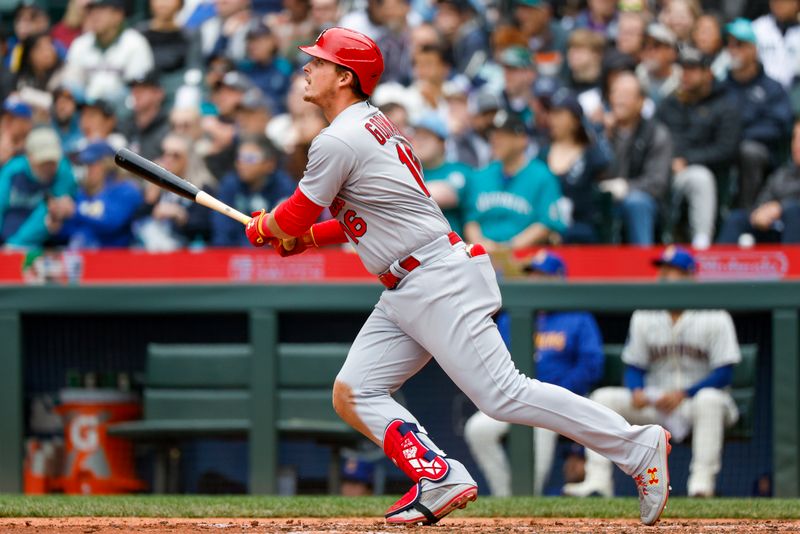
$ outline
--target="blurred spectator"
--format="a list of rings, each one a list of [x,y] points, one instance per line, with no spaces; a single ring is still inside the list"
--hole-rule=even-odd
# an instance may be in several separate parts
[[[29,105],[12,96],[6,99],[3,104],[2,113],[0,117],[0,165],[4,164],[14,157],[23,153],[26,145],[26,140],[33,126],[33,111]]]
[[[796,0],[769,0],[770,13],[760,17],[753,22],[753,30],[755,34],[758,47],[759,56],[767,75],[781,83],[787,90],[791,88],[800,71],[800,23],[798,19],[800,12],[800,3]]]
[[[327,126],[327,122],[318,107],[304,100],[303,96],[305,91],[306,82],[303,76],[296,76],[293,81],[287,99],[287,113],[275,116],[269,122],[267,128],[267,135],[271,142],[282,152],[286,155],[286,163],[285,170],[295,181],[299,181],[304,173],[308,158],[308,151],[314,138],[323,128]]]
[[[198,109],[191,107],[174,107],[171,111],[169,117],[169,123],[171,132],[189,138],[194,142],[199,141],[203,135],[202,125],[200,113]]]
[[[653,245],[660,206],[667,197],[673,153],[672,140],[667,128],[653,119],[646,119],[641,115],[646,98],[639,81],[634,74],[624,74],[617,77],[611,85],[610,96],[611,113],[606,132],[614,153],[614,158],[608,174],[611,178],[600,183],[599,188],[611,194],[621,213],[626,241],[635,245]]]
[[[239,65],[239,70],[247,76],[269,101],[270,107],[277,113],[283,113],[285,109],[285,101],[291,82],[293,67],[287,60],[278,54],[278,43],[268,26],[260,22],[250,28],[247,33],[246,60]]]
[[[732,210],[723,224],[719,238],[720,243],[738,243],[742,234],[751,234],[757,242],[765,242],[800,243],[800,122],[795,122],[791,147],[791,160],[772,174],[768,179],[755,202],[756,209],[750,211],[742,209]]]
[[[580,395],[586,395],[592,387],[602,376],[604,365],[601,334],[595,319],[588,311],[566,311],[562,312],[541,312],[537,315],[535,325],[535,355],[537,379],[544,382],[558,385]],[[511,467],[501,442],[511,427],[510,423],[497,421],[479,411],[467,420],[464,430],[464,437],[473,456],[487,481],[492,496],[511,496]],[[544,487],[551,470],[558,440],[558,434],[540,427],[534,427],[534,495],[542,495]],[[528,274],[528,278],[543,282],[562,281],[566,276],[566,267],[562,259],[554,253],[541,250],[524,269]],[[499,329],[502,323],[498,321]]]
[[[234,172],[228,173],[221,181],[217,197],[223,202],[244,213],[249,213],[263,209],[271,212],[282,201],[290,196],[294,191],[296,184],[286,173],[278,168],[278,152],[274,145],[264,136],[243,139],[238,149]],[[211,217],[212,233],[212,246],[246,246],[248,242],[240,223],[218,213],[212,213]]]
[[[691,497],[711,497],[715,494],[716,477],[721,467],[724,430],[738,419],[738,408],[726,388],[731,386],[734,366],[742,359],[731,315],[723,310],[636,310],[631,318],[627,343],[621,357],[625,364],[624,387],[603,387],[594,391],[589,398],[616,411],[632,424],[659,423],[671,432],[673,442],[682,442],[691,431],[692,460],[689,469],[687,492]],[[583,483],[564,485],[563,493],[572,496],[613,496],[613,463],[587,448],[586,455],[586,477]],[[660,279],[666,283],[692,281],[696,269],[695,260],[688,251],[679,247],[670,247],[653,263],[658,266]]]
[[[379,80],[383,83],[395,82],[407,86],[411,83],[412,58],[410,29],[406,20],[411,9],[410,0],[382,0],[381,6],[384,31],[376,42],[383,54],[384,70]]]
[[[565,226],[560,217],[557,205],[561,196],[558,181],[543,162],[529,156],[529,141],[524,123],[521,118],[501,111],[496,117],[490,140],[495,161],[485,168],[474,173],[468,182],[464,196],[465,216],[464,234],[468,242],[481,243],[492,253],[502,246],[520,249],[543,243],[558,242]]]
[[[687,45],[691,45],[692,41],[692,33],[696,20],[702,13],[701,7],[697,0],[671,0],[663,5],[664,7],[659,16],[659,21],[672,31],[676,38],[679,48]]]
[[[208,58],[204,76],[204,88],[208,93],[212,93],[215,88],[219,85],[224,77],[227,73],[235,70],[235,65],[233,61],[223,55],[216,55]]]
[[[214,0],[216,15],[204,21],[200,27],[201,47],[204,57],[209,58],[219,56],[223,56],[233,61],[240,61],[245,58],[246,46],[246,31],[257,17],[252,13],[250,0]]]
[[[182,7],[176,18],[176,22],[184,28],[190,31],[196,31],[207,21],[216,15],[216,0],[189,0],[184,2]]]
[[[346,28],[360,32],[368,36],[375,41],[379,39],[384,30],[382,26],[382,15],[381,11],[382,5],[381,0],[366,0],[366,6],[362,9],[354,9],[343,14],[337,25]]]
[[[122,103],[127,93],[125,83],[129,80],[140,77],[153,69],[154,61],[151,49],[145,38],[136,30],[125,27],[125,9],[123,0],[89,0],[86,26],[87,32],[75,39],[69,50],[66,61],[65,79],[85,88],[87,99],[103,98],[118,104]]]
[[[8,40],[6,53],[9,55],[5,58],[4,64],[13,66],[17,59],[21,53],[20,43],[26,39],[35,35],[46,34],[50,28],[50,19],[47,9],[47,3],[42,0],[20,0],[15,8],[13,12],[13,34]],[[63,47],[59,52],[63,54],[64,50]]]
[[[618,33],[615,45],[617,51],[634,59],[638,65],[639,60],[640,61],[645,42],[645,34],[647,26],[647,18],[643,12],[624,11],[619,14]]]
[[[449,134],[446,124],[436,115],[428,115],[420,120],[415,126],[413,142],[414,150],[422,165],[424,173],[426,186],[432,197],[442,210],[449,223],[452,230],[461,234],[463,223],[461,212],[461,199],[466,182],[471,172],[469,167],[459,162],[447,160],[445,154],[445,144]]]
[[[475,5],[469,0],[437,0],[433,23],[444,39],[452,54],[453,66],[457,72],[463,74],[471,80],[477,77],[479,70],[488,57],[488,44],[486,35],[481,25]]]
[[[569,71],[570,87],[577,95],[583,109],[587,116],[592,116],[602,106],[600,89],[602,69],[602,61],[605,45],[605,39],[601,34],[585,29],[580,29],[572,32],[569,37],[567,55],[567,63]]]
[[[75,164],[84,167],[79,190],[74,200],[69,195],[49,200],[46,222],[49,232],[61,239],[66,239],[70,248],[84,249],[88,248],[129,247],[133,238],[131,227],[133,219],[143,200],[141,191],[131,180],[120,180],[117,175],[117,168],[114,162],[115,148],[103,141],[90,143],[75,156]]]
[[[553,20],[553,9],[549,0],[515,0],[513,15],[519,29],[526,40],[528,48],[535,54],[542,53],[558,53],[557,62],[563,63],[567,45],[567,34],[557,20]]]
[[[410,33],[412,58],[426,46],[430,46],[444,48],[446,44],[444,39],[437,28],[432,23],[424,22],[416,26],[413,26]]]
[[[63,84],[56,88],[53,94],[53,104],[51,114],[51,118],[52,126],[60,137],[62,146],[65,152],[70,153],[76,148],[78,143],[83,136],[80,129],[80,115],[79,110],[84,103],[82,90],[79,87]]]
[[[340,492],[343,497],[357,497],[373,495],[373,480],[375,468],[374,463],[358,456],[351,456],[344,459],[341,476],[342,476],[342,482]]]
[[[159,80],[166,93],[171,97],[182,82],[185,71],[195,68],[200,68],[202,61],[202,56],[199,37],[178,26],[176,22],[176,16],[183,4],[183,0],[149,0],[151,18],[139,24],[137,28],[148,42],[152,50],[154,59],[154,70],[159,76]]]
[[[281,54],[295,64],[303,64],[305,55],[297,49],[297,46],[313,42],[316,37],[314,24],[310,15],[311,11],[310,0],[283,0],[283,10],[277,13],[270,14],[265,18],[266,22],[276,37]]]
[[[641,56],[642,61],[635,71],[648,97],[657,106],[660,102],[674,93],[680,85],[682,70],[676,63],[677,55],[677,41],[674,33],[662,24],[650,24],[647,29],[644,49]]]
[[[491,160],[491,149],[488,142],[489,131],[492,126],[496,113],[503,107],[500,97],[489,91],[483,90],[476,93],[472,102],[468,102],[467,112],[469,122],[461,132],[451,136],[450,141],[446,146],[448,159],[463,163],[473,169],[485,167]]]
[[[696,21],[692,35],[692,40],[695,46],[704,54],[712,59],[711,69],[716,79],[723,80],[728,77],[728,71],[731,62],[731,58],[723,40],[722,25],[718,17],[712,14],[707,13],[700,16]]]
[[[210,241],[210,211],[202,206],[148,183],[145,186],[145,205],[148,215],[134,222],[135,235],[147,251],[172,251],[196,242],[204,243]],[[215,193],[216,181],[197,152],[192,138],[172,133],[164,138],[158,163],[174,174],[192,183],[204,191]]]
[[[338,0],[310,0],[311,11],[310,12],[311,20],[313,24],[315,33],[320,33],[326,29],[336,26],[341,16],[342,11]]]
[[[587,8],[580,12],[574,19],[574,27],[578,29],[587,29],[601,35],[610,41],[615,40],[617,35],[617,4],[616,0],[587,0]]]
[[[539,156],[546,162],[551,172],[558,178],[563,196],[561,200],[561,211],[568,228],[562,235],[564,243],[594,243],[598,241],[597,230],[602,222],[602,215],[597,208],[597,183],[605,176],[610,160],[607,144],[603,139],[598,142],[595,135],[586,124],[582,109],[575,95],[565,87],[553,94],[549,108],[549,128],[551,141],[549,146],[543,149]]]
[[[270,104],[258,88],[252,88],[244,94],[240,103],[237,109],[236,118],[236,124],[238,132],[244,136],[262,136],[266,135],[267,126],[272,116]]]
[[[680,90],[662,102],[657,111],[657,117],[670,131],[674,144],[674,157],[672,162],[673,182],[673,191],[676,201],[686,200],[689,207],[689,224],[693,247],[707,249],[713,237],[717,210],[717,190],[715,173],[726,174],[735,158],[740,136],[740,113],[733,99],[726,95],[721,85],[714,80],[709,59],[696,49],[686,47],[681,51],[680,62],[683,70]]]
[[[413,122],[420,117],[429,113],[439,113],[444,120],[447,116],[447,107],[444,96],[444,84],[448,77],[451,67],[444,50],[433,46],[424,46],[413,58],[413,67],[414,83],[409,87],[408,98],[409,105],[408,110]]]
[[[167,112],[164,106],[165,93],[159,82],[159,76],[153,71],[130,81],[131,93],[134,113],[122,129],[128,140],[131,149],[148,159],[155,159],[160,153],[161,142],[169,130],[169,125]]]
[[[227,173],[233,165],[235,159],[236,143],[236,130],[235,123],[237,110],[246,92],[255,87],[243,74],[234,71],[226,73],[221,81],[212,89],[212,100],[217,112],[216,116],[205,116],[202,120],[203,131],[209,142],[205,161],[212,173],[219,179]]]
[[[69,48],[74,40],[83,33],[83,27],[87,12],[87,5],[90,0],[69,0],[61,20],[52,26],[51,33],[52,37],[62,45],[65,50]]]
[[[76,185],[74,176],[68,161],[64,158],[58,136],[51,128],[38,128],[31,131],[25,141],[25,153],[13,158],[0,169],[0,242],[7,246],[20,247],[37,247],[43,245],[48,239],[49,235],[45,222],[49,201],[66,198],[75,193]]]
[[[111,141],[111,144],[117,146],[118,141],[122,141],[121,145],[126,144],[123,136],[115,134],[117,123],[114,107],[111,103],[102,99],[96,99],[84,103],[81,109],[79,124],[83,139],[78,143],[84,145],[90,142],[116,138],[116,141]]]
[[[740,18],[727,25],[727,47],[731,57],[731,68],[726,84],[726,89],[735,99],[741,118],[742,131],[738,157],[738,197],[737,206],[747,210],[752,208],[767,172],[777,157],[791,131],[792,125],[792,112],[788,94],[778,82],[766,75],[757,55],[756,37],[748,20]]]
[[[498,62],[503,66],[504,80],[504,86],[502,94],[503,107],[506,111],[517,115],[527,123],[532,122],[533,117],[529,104],[532,97],[532,85],[536,77],[536,72],[529,50],[522,47],[514,46],[505,49],[499,54]]]
[[[16,70],[16,87],[18,91],[29,88],[41,91],[52,92],[59,84],[61,80],[63,61],[51,36],[45,33],[30,36],[21,41],[19,47],[21,52]]]
[[[532,140],[538,150],[549,143],[550,139],[550,127],[549,116],[551,101],[554,94],[565,86],[558,78],[538,76],[532,87],[533,97],[530,103],[530,107],[534,114]]]

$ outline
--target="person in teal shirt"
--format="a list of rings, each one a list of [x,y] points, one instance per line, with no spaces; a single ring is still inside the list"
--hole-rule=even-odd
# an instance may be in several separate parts
[[[77,187],[71,166],[63,154],[58,135],[52,128],[36,128],[28,135],[25,145],[25,153],[13,158],[0,169],[0,243],[12,247],[35,247],[43,245],[50,237],[45,222],[49,199],[64,196],[71,196],[75,194]]]
[[[449,136],[448,128],[443,119],[437,114],[431,113],[426,115],[414,125],[414,146],[415,152],[422,164],[425,182],[431,196],[438,204],[450,224],[452,230],[461,233],[463,225],[462,195],[468,178],[472,171],[471,167],[459,162],[447,160],[445,154],[445,144]]]
[[[518,116],[499,112],[490,137],[490,142],[495,160],[486,167],[474,173],[468,182],[464,196],[466,212],[464,234],[468,242],[481,242],[490,252],[502,246],[520,249],[544,243],[556,243],[560,241],[560,235],[566,228],[559,211],[559,201],[562,197],[558,181],[543,162],[532,157],[529,152],[529,140],[524,121]]]

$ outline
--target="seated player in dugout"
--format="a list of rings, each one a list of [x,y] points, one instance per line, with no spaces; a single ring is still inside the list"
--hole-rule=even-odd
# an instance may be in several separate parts
[[[687,486],[688,496],[709,497],[714,495],[716,478],[721,466],[724,428],[732,425],[739,419],[736,404],[727,389],[732,383],[733,367],[742,359],[732,318],[725,310],[638,310],[631,317],[628,340],[622,355],[625,364],[624,387],[604,387],[592,392],[591,399],[612,409],[633,424],[658,423],[667,428],[678,443],[692,433],[692,458]],[[613,496],[613,468],[610,462],[595,452],[587,451],[586,476],[582,483],[565,485],[562,492],[573,496]],[[658,267],[660,279],[666,282],[693,280],[696,270],[696,261],[689,251],[680,247],[671,246],[653,263]]]
[[[299,47],[311,57],[304,67],[304,99],[319,107],[330,124],[313,139],[304,176],[292,196],[271,212],[255,212],[244,233],[254,246],[270,245],[282,256],[291,256],[321,245],[350,242],[366,267],[386,288],[355,340],[333,386],[333,407],[342,419],[376,443],[413,482],[411,489],[385,512],[387,522],[395,524],[430,524],[477,499],[477,485],[463,464],[439,449],[418,419],[391,396],[433,358],[461,390],[485,413],[496,420],[547,428],[607,456],[638,483],[641,522],[650,526],[659,519],[669,496],[668,460],[670,434],[659,425],[633,426],[611,410],[560,387],[528,378],[518,372],[491,317],[501,308],[501,293],[487,252],[479,242],[468,246],[452,229],[426,187],[421,166],[408,139],[368,100],[383,72],[383,58],[375,42],[361,33],[337,27],[323,31],[313,45]],[[335,219],[314,224],[327,206]]]
[[[584,311],[565,311],[561,312],[539,312],[535,326],[535,354],[536,376],[538,380],[560,386],[580,395],[585,395],[602,376],[605,362],[600,331],[592,314]],[[511,496],[511,467],[501,440],[507,435],[511,425],[494,419],[479,411],[468,420],[465,427],[465,439],[475,460],[488,483],[492,496]],[[556,433],[541,427],[534,427],[534,495],[542,495],[546,482],[551,470],[558,438]],[[567,270],[564,261],[555,253],[541,250],[525,268],[529,278],[544,281],[561,281],[567,276]],[[507,345],[510,346],[509,332],[510,328],[507,314],[501,312],[497,319],[498,327]]]

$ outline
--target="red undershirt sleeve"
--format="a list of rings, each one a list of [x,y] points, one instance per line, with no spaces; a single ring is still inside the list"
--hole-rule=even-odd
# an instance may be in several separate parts
[[[311,227],[310,232],[313,243],[318,247],[329,245],[346,243],[348,240],[344,229],[339,221],[335,219],[330,220],[315,224]]]
[[[312,201],[298,188],[297,188],[289,199],[280,204],[273,214],[275,221],[281,230],[294,237],[300,237],[309,229],[319,217],[324,207],[316,204]]]

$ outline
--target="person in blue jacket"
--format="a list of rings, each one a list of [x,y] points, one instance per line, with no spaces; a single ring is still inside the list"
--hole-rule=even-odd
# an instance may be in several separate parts
[[[67,241],[70,248],[87,249],[129,247],[133,239],[131,227],[135,215],[143,203],[143,196],[139,187],[132,180],[121,180],[117,176],[113,158],[115,149],[105,141],[97,141],[89,144],[75,156],[76,165],[85,167],[79,189],[74,201],[69,196],[51,200],[48,206],[47,226],[51,233],[59,238]]]
[[[297,184],[278,166],[278,149],[264,136],[243,137],[237,152],[235,170],[224,176],[219,186],[218,199],[241,212],[248,214],[262,209],[272,211],[282,201],[291,196]],[[250,245],[240,223],[216,212],[211,214],[211,246],[231,247]]]
[[[246,59],[239,64],[238,69],[248,77],[264,94],[269,99],[271,111],[276,115],[286,111],[286,96],[289,90],[293,68],[292,64],[278,52],[278,40],[272,33],[267,25],[260,21],[251,26],[246,35]]]
[[[29,133],[25,141],[25,150],[23,154],[13,157],[0,170],[0,243],[8,247],[18,247],[22,248],[42,246],[50,237],[45,224],[48,200],[56,198],[68,199],[75,193],[76,183],[70,163],[64,156],[57,133],[50,128],[36,128]]]
[[[601,334],[593,315],[584,311],[565,311],[561,312],[541,312],[536,319],[535,356],[536,378],[541,381],[558,385],[580,395],[586,395],[602,376],[605,362]],[[465,428],[465,439],[488,484],[493,496],[507,496],[511,494],[511,472],[509,463],[501,441],[510,429],[510,424],[494,420],[481,412],[477,412],[467,422]],[[557,442],[557,434],[537,426],[534,430],[535,459],[534,494],[541,495],[551,468]],[[530,278],[545,281],[562,281],[566,276],[566,267],[560,256],[542,249],[525,269]],[[510,345],[508,316],[502,312],[496,322],[506,345]]]

